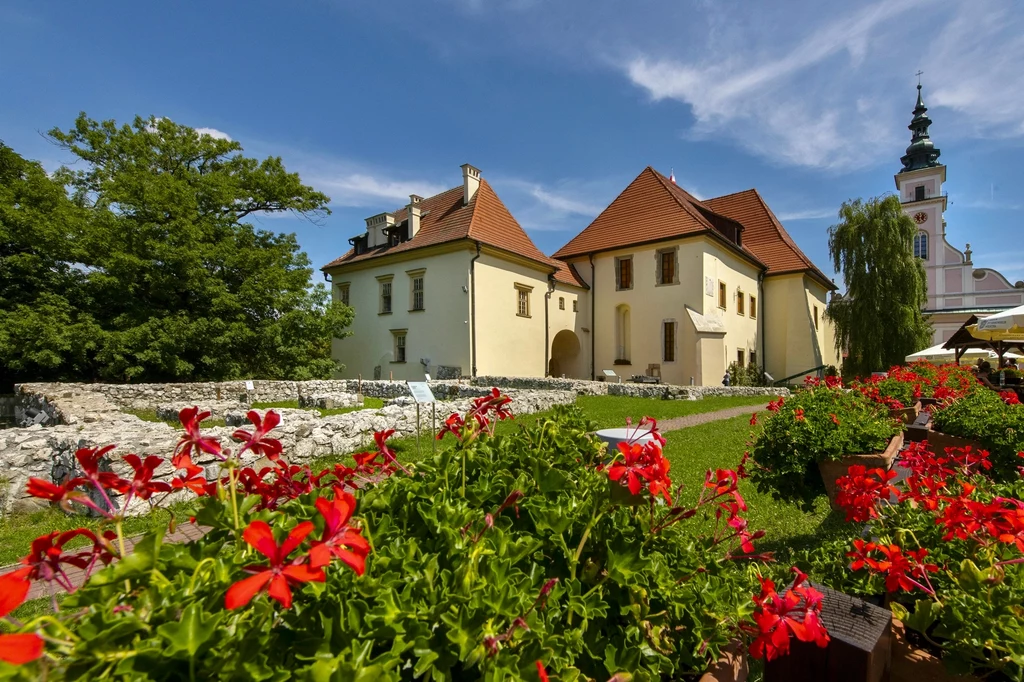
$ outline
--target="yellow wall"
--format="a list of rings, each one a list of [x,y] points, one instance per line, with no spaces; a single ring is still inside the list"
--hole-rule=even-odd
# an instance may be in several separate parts
[[[355,312],[351,337],[333,340],[332,355],[347,367],[337,377],[372,379],[375,365],[381,366],[383,379],[392,376],[397,380],[422,380],[425,370],[419,359],[430,358],[429,372],[436,374],[437,365],[461,367],[463,375],[470,374],[469,294],[462,289],[469,286],[469,263],[473,253],[463,248],[456,251],[434,252],[403,260],[373,261],[371,267],[355,265],[332,270],[333,295],[338,298],[341,284],[349,283],[349,301]],[[424,311],[411,312],[411,281],[407,271],[424,270]],[[379,314],[379,276],[392,275],[392,314]],[[394,363],[394,338],[391,330],[406,329],[406,363]]]
[[[735,359],[735,347],[752,348],[757,335],[757,320],[750,320],[746,306],[742,316],[735,312],[735,293],[738,285],[747,293],[757,293],[757,268],[711,238],[699,237],[663,242],[595,255],[595,283],[590,293],[596,300],[594,325],[596,372],[600,376],[603,369],[611,369],[626,380],[633,374],[646,374],[649,364],[659,364],[663,382],[688,385],[692,376],[696,385],[712,385],[720,383],[729,362]],[[678,283],[657,285],[658,251],[677,247]],[[616,319],[621,305],[629,308],[629,365],[616,365],[619,344]],[[686,305],[705,315],[721,319],[726,334],[698,334],[686,310]],[[616,258],[630,255],[633,260],[633,288],[628,290],[616,290]],[[676,352],[674,361],[663,360],[663,324],[666,320],[676,323]],[[730,295],[725,312],[717,308],[718,280],[726,282]],[[705,276],[713,278],[713,297],[705,296]],[[582,273],[589,273],[589,263],[581,261],[577,269]]]
[[[766,306],[765,326],[767,353],[766,371],[778,380],[823,364],[840,365],[834,343],[834,327],[824,316],[828,294],[823,286],[802,273],[768,276],[764,283]],[[813,306],[818,307],[818,329],[814,328]],[[802,377],[789,380],[793,383],[801,383]]]
[[[590,308],[588,292],[584,289],[560,283],[556,283],[549,302],[549,334],[548,338],[549,350],[549,374],[558,377],[564,375],[568,378],[589,379],[591,375],[590,349],[591,343],[589,320]],[[559,297],[564,300],[564,310],[559,308]],[[577,303],[577,311],[573,311],[573,302]]]
[[[476,344],[477,350],[476,369],[477,375],[522,376],[545,376],[545,295],[548,290],[548,273],[530,266],[513,262],[485,252],[476,262]],[[517,316],[517,284],[533,287],[530,293],[530,317]]]

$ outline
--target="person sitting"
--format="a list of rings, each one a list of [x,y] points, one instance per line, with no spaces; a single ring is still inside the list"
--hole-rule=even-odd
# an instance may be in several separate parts
[[[991,378],[991,374],[992,370],[991,365],[988,361],[983,361],[978,365],[977,377],[980,383],[990,388],[998,390],[998,386],[992,383]]]

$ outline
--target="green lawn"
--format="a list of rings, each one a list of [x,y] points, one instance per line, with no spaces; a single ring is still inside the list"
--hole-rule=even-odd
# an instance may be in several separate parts
[[[382,399],[370,397],[365,397],[363,407],[358,407],[336,408],[318,410],[323,417],[348,413],[366,409],[380,409],[385,405]],[[291,409],[300,409],[297,399],[287,401],[265,402],[257,402],[252,404],[251,407],[257,409],[270,409],[274,408]]]
[[[826,539],[831,535],[849,531],[842,514],[832,512],[824,493],[817,499],[813,513],[806,513],[794,505],[773,500],[769,494],[760,494],[749,480],[742,480],[739,487],[749,509],[745,516],[751,530],[765,529],[767,535],[755,544],[759,551],[774,551],[779,563],[785,563],[794,549],[802,549]],[[746,416],[726,420],[713,422],[665,434],[667,441],[665,453],[671,464],[670,474],[674,483],[685,483],[685,500],[692,503],[698,499],[706,470],[721,468],[734,468],[739,464],[753,430]],[[714,522],[713,509],[702,522],[712,526]]]

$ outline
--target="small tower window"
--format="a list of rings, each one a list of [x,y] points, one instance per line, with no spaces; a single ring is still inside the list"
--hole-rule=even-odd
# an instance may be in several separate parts
[[[924,260],[928,260],[928,234],[925,232],[920,232],[913,238],[913,253],[916,258],[920,258]]]
[[[918,185],[920,186],[915,187],[915,201],[921,201],[925,199],[925,187],[922,185]]]

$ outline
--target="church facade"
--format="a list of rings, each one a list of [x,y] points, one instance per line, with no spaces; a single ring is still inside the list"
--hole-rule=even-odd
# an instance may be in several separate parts
[[[488,375],[619,379],[642,375],[673,384],[719,385],[731,364],[761,367],[774,378],[796,381],[826,365],[839,365],[831,323],[823,316],[833,284],[801,251],[755,189],[701,201],[648,166],[590,225],[550,257],[540,252],[475,167],[463,165],[463,184],[429,198],[411,196],[408,206],[367,218],[365,231],[349,240],[352,248],[322,269],[330,277],[335,298],[354,308],[353,336],[333,341],[333,356],[346,367],[339,376],[403,380]]]
[[[897,191],[905,213],[915,221],[919,229],[913,241],[914,256],[922,259],[927,278],[927,302],[923,308],[934,328],[933,344],[945,342],[972,315],[984,316],[1009,308],[1024,304],[1024,282],[1011,283],[997,271],[974,264],[969,242],[962,251],[948,242],[944,214],[948,199],[942,188],[946,178],[946,166],[939,162],[940,150],[934,146],[929,134],[930,122],[919,85],[917,100],[909,128],[912,134],[912,140],[901,160],[903,167],[895,176]]]

